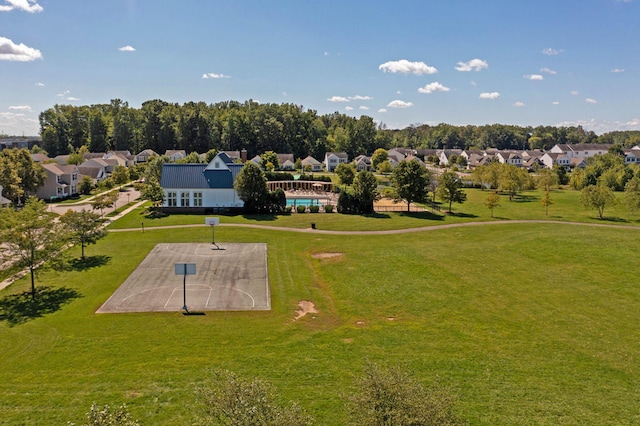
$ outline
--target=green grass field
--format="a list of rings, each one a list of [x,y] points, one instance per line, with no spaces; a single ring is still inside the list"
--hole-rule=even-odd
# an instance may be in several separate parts
[[[79,249],[71,249],[65,261],[38,273],[37,286],[46,289],[40,311],[25,311],[17,294],[29,288],[25,278],[0,292],[0,395],[0,424],[63,424],[80,421],[93,402],[115,406],[126,402],[132,415],[146,425],[194,424],[201,409],[194,394],[197,387],[206,384],[211,369],[225,368],[245,377],[257,376],[274,384],[284,399],[297,401],[323,425],[345,424],[344,395],[355,390],[354,381],[365,361],[407,368],[427,385],[438,377],[457,394],[456,412],[472,425],[632,425],[640,423],[640,339],[640,285],[634,265],[640,248],[640,230],[564,224],[503,224],[499,226],[473,226],[394,235],[327,235],[221,226],[216,231],[217,242],[268,242],[269,277],[272,294],[272,312],[208,312],[203,316],[186,316],[176,313],[98,315],[93,314],[158,242],[209,242],[212,234],[205,227],[112,233],[96,245],[87,247],[88,263],[78,263]],[[489,194],[471,190],[468,203],[454,206],[455,217],[391,214],[365,218],[330,214],[305,214],[274,218],[222,217],[223,222],[273,224],[279,226],[307,227],[312,217],[320,229],[391,229],[468,221],[504,221],[528,218],[545,219],[544,211],[532,192],[521,202],[503,201],[491,220],[481,200]],[[596,221],[596,214],[578,207],[574,192],[556,191],[548,218],[554,220],[639,225],[619,207],[604,211],[609,221]],[[311,300],[320,312],[294,321],[298,301]],[[203,216],[169,216],[157,224],[203,223]],[[138,211],[112,225],[127,228],[141,219]],[[342,253],[335,258],[319,259],[311,255],[319,253]]]

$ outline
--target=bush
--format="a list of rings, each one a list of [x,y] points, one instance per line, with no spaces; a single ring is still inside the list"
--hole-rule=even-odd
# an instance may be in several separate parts
[[[292,212],[292,206],[285,206],[284,213],[289,214]]]
[[[306,206],[302,205],[298,205],[296,208],[296,211],[299,213],[305,213],[306,211]]]
[[[324,209],[325,213],[332,213],[334,208],[334,206],[332,205],[324,205]]]
[[[320,209],[320,206],[318,205],[313,205],[309,206],[309,211],[312,213],[318,213]]]
[[[273,386],[257,378],[249,379],[243,379],[228,371],[219,371],[215,373],[212,387],[206,387],[199,390],[199,398],[205,405],[205,419],[208,424],[218,424],[242,426],[266,425],[281,426],[302,426],[314,424],[314,419],[308,415],[294,402],[283,404],[279,402],[280,398]]]
[[[84,426],[101,426],[106,425],[129,426],[138,426],[139,422],[131,418],[127,408],[124,404],[113,410],[107,405],[101,408],[95,402],[91,407],[90,411],[86,415],[87,421],[81,425]],[[75,423],[68,422],[68,426],[75,426]]]

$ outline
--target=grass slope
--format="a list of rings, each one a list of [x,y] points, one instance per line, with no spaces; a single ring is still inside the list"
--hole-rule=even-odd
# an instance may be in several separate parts
[[[49,288],[51,309],[22,316],[9,308],[17,304],[14,295],[29,288],[24,278],[0,294],[0,344],[3,365],[0,371],[0,424],[65,424],[67,420],[80,421],[92,403],[118,405],[125,401],[133,415],[147,425],[193,424],[199,411],[194,390],[206,382],[211,368],[226,368],[246,377],[257,376],[276,385],[284,399],[297,401],[318,419],[319,424],[345,424],[343,394],[353,391],[353,382],[365,360],[406,367],[427,384],[438,376],[459,395],[457,411],[472,424],[640,424],[639,316],[640,288],[633,264],[640,247],[639,231],[552,224],[507,224],[500,226],[479,226],[388,236],[340,236],[222,227],[215,231],[217,242],[267,242],[272,303],[271,312],[209,312],[203,317],[186,317],[178,313],[98,315],[94,313],[157,242],[209,242],[211,233],[205,227],[114,233],[87,250],[88,264],[72,261],[80,252],[74,248],[65,262],[38,274],[37,286]],[[298,301],[312,300],[320,312],[293,322]],[[343,253],[337,257],[317,260],[312,253]],[[370,217],[358,226],[370,226]]]

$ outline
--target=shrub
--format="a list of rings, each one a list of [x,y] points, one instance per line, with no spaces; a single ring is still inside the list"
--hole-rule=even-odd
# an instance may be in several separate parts
[[[299,213],[305,213],[306,211],[306,206],[302,205],[298,205],[297,207],[296,205],[296,211]]]
[[[90,411],[86,415],[87,421],[81,425],[84,426],[100,426],[107,425],[130,426],[138,426],[139,422],[131,418],[127,408],[124,404],[115,409],[111,409],[108,405],[100,408],[95,402],[91,407]],[[75,423],[68,422],[68,426],[75,426]]]
[[[313,205],[309,206],[309,211],[312,213],[318,213],[320,209],[320,206],[318,205]]]
[[[292,206],[285,206],[284,212],[287,214],[290,214],[292,211]]]
[[[325,213],[332,213],[334,209],[334,206],[332,205],[324,205],[324,209]]]

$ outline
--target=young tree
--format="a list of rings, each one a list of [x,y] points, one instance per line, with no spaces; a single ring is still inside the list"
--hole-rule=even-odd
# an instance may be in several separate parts
[[[249,379],[243,379],[228,371],[215,371],[213,381],[213,385],[200,388],[198,392],[200,399],[205,405],[205,419],[207,423],[241,426],[302,426],[314,424],[314,419],[308,415],[295,403],[285,405],[278,402],[280,398],[272,385],[257,378]]]
[[[261,160],[260,165],[264,170],[276,170],[280,168],[279,159],[277,155],[274,151],[267,151],[260,156]]]
[[[373,364],[367,364],[362,375],[357,381],[358,393],[348,397],[348,403],[347,407],[350,415],[350,424],[368,426],[380,426],[395,425],[404,426],[417,425],[450,426],[466,424],[465,422],[454,414],[453,407],[455,399],[450,390],[437,383],[428,388],[424,386],[409,374],[396,367],[386,369]]]
[[[254,213],[262,211],[268,203],[269,198],[269,194],[267,186],[267,180],[262,170],[254,163],[248,160],[238,174],[234,183],[234,187],[238,194],[239,198],[243,200],[245,212]]]
[[[498,207],[500,207],[500,195],[496,192],[498,191],[493,191],[487,198],[485,202],[485,206],[489,209],[491,213],[491,217],[493,218],[493,210]]]
[[[347,185],[351,185],[354,180],[356,172],[355,166],[352,164],[339,163],[334,171],[338,176],[342,184]]]
[[[466,201],[467,195],[463,189],[463,184],[461,179],[454,171],[448,171],[441,174],[438,178],[438,185],[436,191],[438,197],[443,201],[449,203],[448,213],[452,213],[452,203],[454,202],[462,204]]]
[[[107,233],[103,226],[104,222],[98,214],[86,210],[74,211],[70,209],[60,217],[60,221],[64,224],[68,232],[69,237],[72,242],[81,245],[81,259],[85,260],[85,253],[84,249],[86,245],[94,244],[99,240],[105,237]]]
[[[541,200],[542,205],[545,207],[545,215],[548,216],[548,212],[549,206],[553,204],[553,202],[551,199],[549,190],[547,190]]]
[[[390,161],[386,160],[378,164],[376,170],[383,175],[391,173],[393,171],[393,167]]]
[[[21,210],[16,211],[12,209],[0,209],[0,252],[5,252],[8,258],[16,258],[25,266],[29,268],[31,279],[31,291],[32,297],[36,296],[35,285],[35,270],[39,264],[51,259],[56,255],[65,242],[65,237],[61,223],[57,222],[54,214],[47,212],[47,208],[44,202],[33,197],[29,197]]]
[[[355,177],[352,186],[353,194],[360,206],[361,212],[367,214],[373,213],[374,209],[374,201],[378,198],[377,187],[377,181],[373,173],[368,171],[359,171]]]
[[[124,185],[130,181],[130,176],[128,168],[124,166],[120,165],[116,165],[111,175],[111,179],[112,179],[115,185]]]
[[[509,194],[509,200],[511,201],[518,192],[532,187],[531,179],[525,169],[504,163],[501,168],[499,183],[499,188]]]
[[[407,211],[410,211],[410,205],[414,202],[424,202],[428,200],[428,195],[429,185],[431,178],[430,172],[417,161],[413,160],[409,161],[404,160],[400,162],[393,172],[391,178],[392,184],[396,192],[397,196],[400,200],[404,200],[407,204]]]
[[[558,177],[556,173],[550,169],[544,168],[539,170],[536,174],[535,182],[537,188],[546,191],[544,192],[549,192],[552,188],[558,184]]]
[[[162,188],[157,181],[151,179],[151,181],[143,185],[141,189],[141,197],[151,202],[153,209],[158,209],[161,205],[164,198],[164,192]]]
[[[116,191],[111,191],[109,192],[97,195],[93,200],[91,204],[93,209],[99,209],[101,212],[101,216],[104,214],[103,209],[111,207],[115,205],[119,197],[119,193]]]
[[[636,175],[630,180],[629,180],[625,186],[625,200],[628,210],[633,213],[637,212],[640,208],[640,175]]]
[[[80,193],[81,194],[85,195],[89,195],[94,187],[92,179],[88,176],[84,176],[81,181],[78,189]]]
[[[379,148],[374,151],[372,156],[371,158],[372,166],[374,170],[378,170],[378,166],[382,163],[388,160],[388,151],[383,148]]]
[[[596,208],[600,219],[603,219],[603,214],[605,207],[614,203],[615,201],[615,196],[612,190],[605,185],[589,185],[582,190],[580,199],[582,204],[585,208]]]

